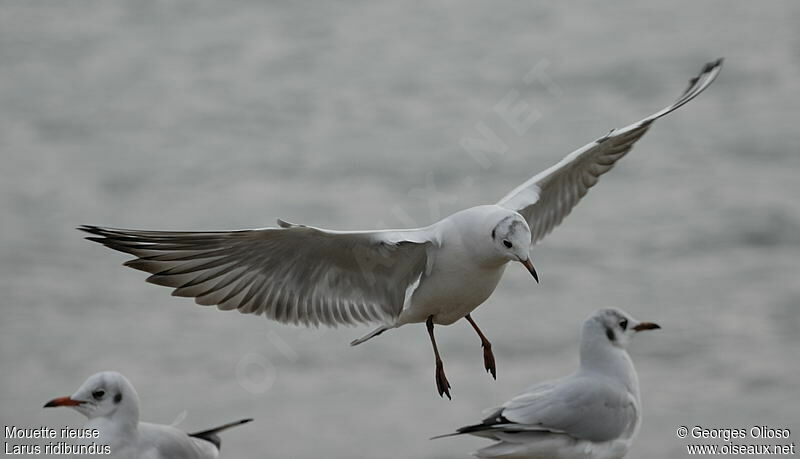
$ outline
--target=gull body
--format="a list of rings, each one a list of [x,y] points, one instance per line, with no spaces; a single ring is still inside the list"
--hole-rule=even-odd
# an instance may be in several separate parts
[[[638,321],[620,309],[601,309],[585,320],[581,335],[579,370],[566,378],[534,385],[499,407],[489,410],[491,414],[480,423],[460,428],[456,433],[436,438],[468,434],[496,440],[494,444],[475,452],[476,456],[483,458],[526,459],[620,459],[624,457],[638,433],[642,418],[638,377],[626,349],[631,337],[641,331],[661,328],[655,323]]]
[[[252,421],[245,419],[204,431],[190,434],[172,426],[139,422],[139,398],[132,384],[120,373],[108,371],[95,374],[88,378],[73,395],[54,399],[47,403],[45,407],[67,406],[74,409],[88,418],[85,429],[98,429],[99,437],[97,443],[110,446],[111,456],[117,459],[213,459],[219,457],[220,443],[218,433],[229,428]]]
[[[376,323],[381,326],[350,344],[357,345],[395,327],[425,321],[436,359],[436,378],[439,395],[450,395],[433,332],[434,324],[449,325],[464,317],[477,332],[484,350],[484,367],[496,378],[496,367],[490,343],[469,314],[493,293],[508,262],[521,262],[538,281],[529,253],[532,246],[541,240],[566,217],[593,185],[621,159],[658,119],[686,104],[706,89],[721,71],[721,60],[707,64],[675,103],[637,122],[608,134],[567,155],[564,159],[518,186],[495,204],[474,207],[455,213],[425,228],[369,231],[336,231],[278,221],[278,227],[233,231],[187,232],[132,230],[87,226],[79,228],[91,234],[88,239],[137,257],[124,265],[151,273],[148,282],[173,288],[173,295],[194,298],[196,303],[249,314],[262,314],[275,321],[310,326],[331,326]]]
[[[424,322],[431,317],[434,324],[449,325],[463,318],[486,300],[492,294],[500,280],[509,261],[521,261],[528,260],[530,232],[527,222],[516,212],[496,205],[487,205],[470,208],[453,214],[431,227],[435,234],[434,238],[438,243],[431,268],[416,288],[393,326]],[[498,241],[493,244],[485,244],[486,236],[491,234],[494,229],[496,237],[502,229],[503,238],[512,243],[512,249],[497,246],[503,242]],[[515,229],[508,231],[505,226],[511,227]]]

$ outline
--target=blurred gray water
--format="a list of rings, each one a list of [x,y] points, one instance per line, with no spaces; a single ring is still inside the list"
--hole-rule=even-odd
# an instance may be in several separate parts
[[[40,408],[50,398],[71,393],[91,372],[116,368],[134,381],[142,399],[143,419],[197,429],[252,415],[256,422],[223,435],[224,457],[459,458],[487,442],[472,438],[431,441],[427,438],[478,419],[482,409],[503,401],[533,382],[566,374],[576,365],[577,333],[584,317],[598,307],[621,306],[640,318],[660,322],[664,330],[637,338],[630,350],[640,374],[645,413],[642,431],[629,457],[683,458],[686,442],[674,437],[677,426],[742,427],[759,424],[793,427],[799,439],[800,205],[798,114],[800,110],[800,6],[795,2],[626,2],[564,5],[547,2],[166,2],[0,1],[0,77],[1,227],[0,416],[4,425],[80,425],[78,413]],[[201,308],[143,281],[144,274],[118,266],[126,257],[80,239],[78,224],[160,229],[229,229],[272,225],[275,218],[338,229],[423,225],[460,208],[491,201],[586,142],[669,104],[706,60],[727,57],[720,79],[699,98],[657,125],[533,254],[543,282],[537,286],[520,266],[511,266],[494,296],[473,315],[494,343],[499,369],[496,383],[483,372],[479,342],[466,322],[437,332],[455,400],[440,400],[434,389],[432,356],[423,326],[408,326],[353,349],[346,344],[369,328],[308,331],[234,313]],[[502,122],[492,108],[512,91],[540,116],[521,137]],[[477,137],[476,124],[488,125],[510,148],[483,166],[459,145],[465,137]]]

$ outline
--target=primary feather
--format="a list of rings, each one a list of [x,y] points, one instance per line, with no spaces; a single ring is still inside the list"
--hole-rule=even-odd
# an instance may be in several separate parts
[[[626,155],[651,126],[654,121],[670,113],[696,97],[710,85],[720,72],[723,60],[719,59],[704,67],[699,75],[691,80],[688,88],[674,103],[655,113],[637,122],[620,129],[613,130],[604,136],[571,153],[555,165],[536,175],[503,197],[497,204],[519,212],[527,221],[531,230],[532,244],[539,241],[561,223],[591,187],[595,185],[601,176],[613,168],[617,161]]]

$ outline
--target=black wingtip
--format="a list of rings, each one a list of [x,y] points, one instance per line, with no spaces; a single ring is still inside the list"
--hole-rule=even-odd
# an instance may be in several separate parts
[[[199,432],[192,433],[191,436],[195,436],[197,437],[206,435],[213,434],[244,424],[251,422],[255,419],[252,418],[245,418],[240,420],[231,422],[217,427]]]
[[[719,58],[714,61],[706,63],[702,69],[700,74],[696,77],[690,80],[692,85],[693,85],[702,77],[720,68],[724,62],[724,58]]]
[[[105,237],[103,228],[97,226],[91,225],[81,225],[75,228],[85,233],[92,234],[92,235]],[[95,242],[100,242],[90,237],[86,237],[85,239],[94,241]]]
[[[721,67],[725,59],[721,57],[705,64],[701,71],[701,75],[712,71],[719,67]]]
[[[435,437],[430,437],[429,440],[434,440],[444,438],[461,435],[463,433],[458,432],[454,432],[452,433],[446,434],[434,436]]]
[[[253,418],[246,418],[217,427],[200,432],[188,434],[189,436],[210,442],[219,450],[221,447],[221,440],[218,434],[223,431],[240,425],[248,423],[253,421]]]
[[[457,429],[455,434],[457,435],[468,434],[481,431],[486,430],[492,426],[485,424],[476,424],[462,427]]]
[[[716,60],[716,61],[706,64],[706,68],[703,71],[708,72],[714,69],[714,68],[722,66],[724,59],[725,58],[721,57]]]
[[[676,109],[691,100],[699,94],[716,79],[725,59],[721,57],[705,64],[698,75],[690,79],[687,87],[680,97],[668,110],[660,114],[662,116]]]

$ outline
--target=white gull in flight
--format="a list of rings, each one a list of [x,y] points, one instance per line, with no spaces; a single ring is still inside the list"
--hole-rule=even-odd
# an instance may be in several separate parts
[[[88,239],[136,257],[124,265],[153,274],[146,281],[173,288],[173,296],[192,297],[199,305],[215,305],[220,309],[265,316],[271,320],[308,326],[377,323],[381,326],[350,344],[355,345],[404,324],[426,322],[436,361],[435,378],[439,394],[451,395],[434,335],[434,325],[448,325],[465,318],[480,336],[485,368],[496,378],[496,366],[490,343],[470,316],[495,290],[508,262],[520,262],[538,279],[529,254],[530,248],[560,223],[591,187],[627,153],[655,121],[692,100],[714,81],[721,69],[722,59],[707,64],[675,103],[642,120],[611,132],[566,156],[563,160],[528,180],[496,203],[464,209],[424,228],[369,231],[336,231],[279,221],[277,227],[231,231],[183,232],[117,229],[83,225],[80,229],[92,234]]]

